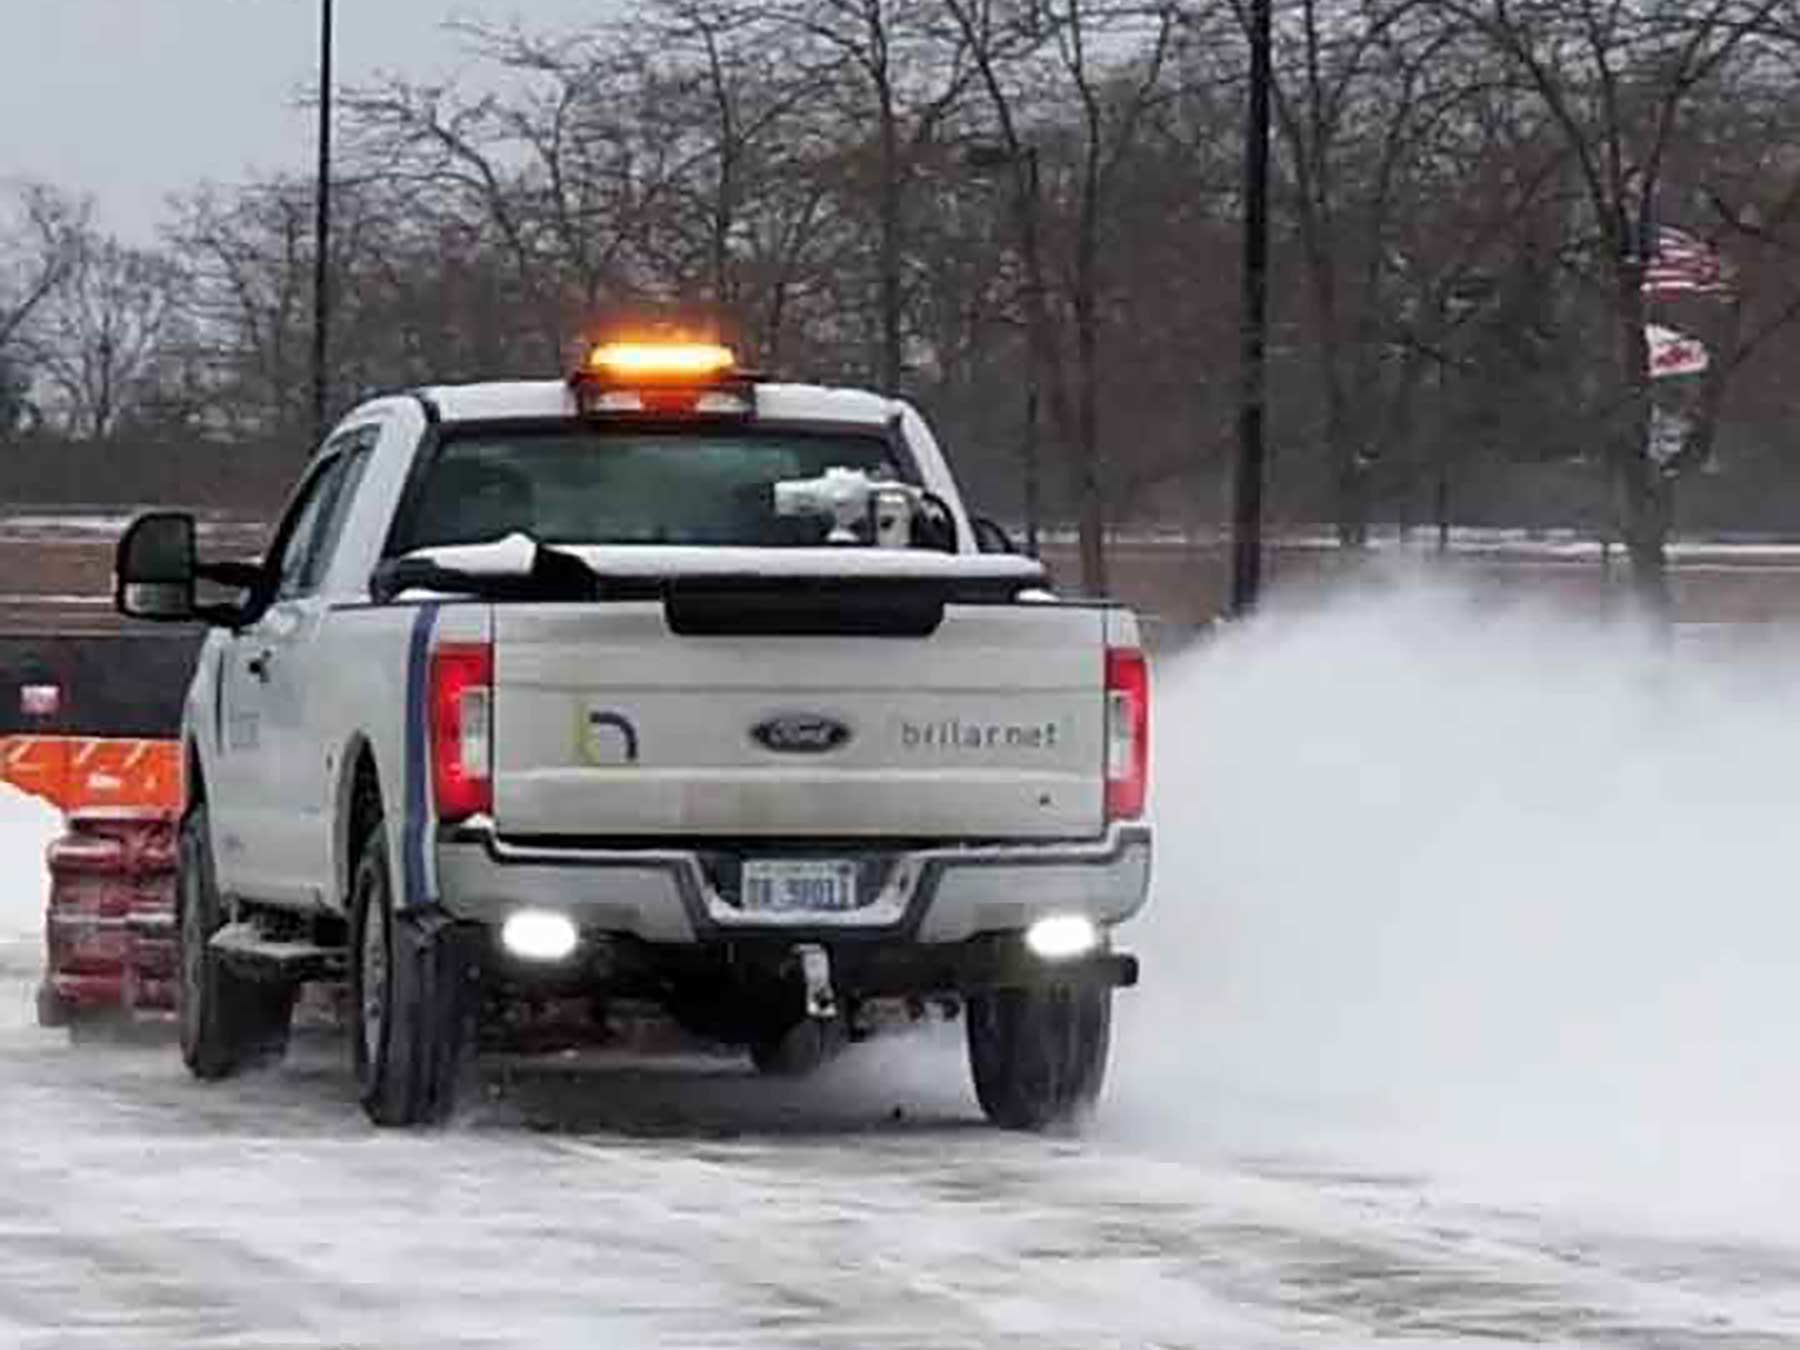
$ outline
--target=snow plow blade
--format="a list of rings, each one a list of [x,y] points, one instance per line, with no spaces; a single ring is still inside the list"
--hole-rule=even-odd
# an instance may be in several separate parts
[[[47,800],[66,814],[92,807],[157,808],[175,815],[182,803],[182,770],[178,740],[41,735],[17,735],[0,738],[0,778],[20,789]]]
[[[0,778],[55,805],[65,813],[65,831],[46,851],[49,884],[44,927],[46,962],[37,1000],[38,1019],[44,1025],[59,1026],[144,1010],[167,1011],[175,1007],[175,826],[182,802],[180,747],[175,741],[47,736],[0,737]]]

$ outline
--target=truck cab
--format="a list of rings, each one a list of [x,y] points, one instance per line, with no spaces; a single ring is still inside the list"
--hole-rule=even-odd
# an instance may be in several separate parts
[[[127,615],[210,624],[184,710],[188,794],[180,831],[179,1002],[183,1056],[197,1076],[218,1079],[283,1045],[297,989],[308,980],[348,982],[353,1064],[365,1109],[381,1124],[443,1119],[465,1057],[552,1006],[578,1005],[597,1037],[627,1008],[654,1007],[697,1035],[744,1048],[764,1072],[800,1072],[885,1025],[933,1011],[964,1018],[982,1108],[999,1124],[1041,1128],[1090,1109],[1105,1071],[1112,991],[1138,974],[1113,937],[1148,895],[1148,676],[1134,616],[1114,604],[1056,599],[1037,561],[1003,549],[1000,531],[971,517],[925,421],[905,403],[865,392],[760,380],[710,343],[599,346],[570,379],[425,388],[368,402],[345,417],[303,474],[263,561],[201,559],[191,516],[160,512],[135,521],[118,550],[117,601]]]

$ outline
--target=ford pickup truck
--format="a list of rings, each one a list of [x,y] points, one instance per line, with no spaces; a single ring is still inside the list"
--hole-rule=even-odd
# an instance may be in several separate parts
[[[474,1052],[514,1017],[575,1001],[602,1027],[615,1009],[644,1008],[775,1073],[800,1072],[877,1029],[926,1014],[963,1018],[978,1101],[996,1124],[1035,1130],[1079,1117],[1094,1105],[1107,1063],[1113,992],[1138,978],[1114,931],[1146,902],[1153,840],[1145,815],[1150,687],[1136,619],[1116,604],[1056,598],[1040,566],[964,506],[943,454],[916,410],[886,396],[757,378],[714,345],[597,346],[569,379],[434,387],[373,399],[346,416],[309,463],[260,562],[199,558],[193,517],[164,511],[137,518],[119,543],[115,602],[128,616],[209,625],[185,704],[177,927],[180,1049],[193,1075],[215,1080],[284,1047],[298,991],[310,980],[346,984],[351,1059],[363,1107],[381,1125],[444,1120]]]

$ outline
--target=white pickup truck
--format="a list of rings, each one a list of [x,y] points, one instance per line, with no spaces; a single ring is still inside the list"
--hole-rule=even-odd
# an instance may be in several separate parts
[[[1039,1129],[1091,1107],[1106,1069],[1112,991],[1138,974],[1111,934],[1146,901],[1152,846],[1146,808],[1149,682],[1135,618],[1119,606],[1053,598],[1038,565],[965,510],[941,452],[914,409],[871,393],[772,382],[738,371],[723,348],[599,347],[569,380],[427,388],[369,401],[345,418],[307,468],[261,563],[202,560],[192,516],[161,512],[137,519],[119,545],[116,601],[126,615],[210,624],[184,710],[187,800],[181,831],[179,1043],[191,1071],[210,1080],[281,1047],[303,982],[348,980],[353,1065],[366,1112],[383,1125],[444,1119],[472,1051],[548,1008],[579,1004],[602,1035],[611,1009],[655,1007],[692,1033],[746,1048],[765,1072],[795,1072],[896,1018],[962,1014],[980,1104],[1002,1126]]]

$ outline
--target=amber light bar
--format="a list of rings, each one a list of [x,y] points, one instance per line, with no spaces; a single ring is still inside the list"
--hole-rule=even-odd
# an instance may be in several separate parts
[[[736,370],[736,358],[731,348],[709,343],[608,342],[594,347],[588,355],[586,366],[588,371],[601,376],[629,379],[694,379],[720,376]]]

